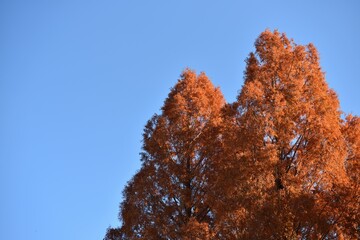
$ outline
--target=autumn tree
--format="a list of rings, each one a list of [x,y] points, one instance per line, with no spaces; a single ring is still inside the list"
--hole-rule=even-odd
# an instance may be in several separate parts
[[[327,84],[319,62],[319,55],[313,44],[299,45],[279,32],[266,30],[255,41],[255,50],[247,59],[243,85],[235,103],[226,104],[219,89],[214,87],[204,73],[198,75],[190,70],[185,70],[177,83],[171,90],[159,115],[154,115],[145,126],[143,137],[142,167],[129,182],[124,191],[124,200],[121,204],[119,217],[122,223],[120,228],[108,228],[105,240],[130,239],[360,239],[360,117],[350,115],[343,117],[336,94]]]
[[[356,182],[355,172],[358,166],[354,167],[358,162],[358,145],[359,131],[355,129],[355,120],[348,119],[345,125],[342,122],[338,99],[334,91],[328,87],[320,67],[318,53],[312,44],[304,46],[296,44],[285,35],[278,32],[264,31],[255,42],[255,52],[250,54],[246,62],[245,81],[236,102],[226,106],[224,124],[227,135],[226,157],[231,163],[230,172],[240,174],[232,174],[232,181],[237,184],[227,190],[228,198],[225,202],[235,202],[233,208],[240,213],[236,223],[233,216],[224,222],[230,221],[232,229],[239,229],[236,233],[237,238],[250,239],[335,239],[344,235],[346,221],[345,216],[350,202],[354,203],[351,219],[359,209],[359,198],[350,193],[350,174]],[[219,174],[226,179],[226,169]],[[225,191],[219,187],[224,183],[220,180],[218,189]],[[347,175],[346,164],[351,172]],[[355,238],[354,232],[348,238]],[[359,221],[358,217],[353,223]],[[351,128],[347,134],[347,128]]]
[[[143,136],[142,167],[128,184],[124,192],[124,201],[121,206],[120,218],[123,224],[120,229],[109,229],[107,239],[210,239],[213,220],[211,204],[208,199],[208,177],[212,174],[208,158],[214,156],[216,149],[217,128],[221,122],[220,111],[225,102],[219,89],[214,87],[205,74],[196,75],[192,70],[185,70],[177,84],[172,89],[162,108],[161,114],[153,117],[146,125]]]

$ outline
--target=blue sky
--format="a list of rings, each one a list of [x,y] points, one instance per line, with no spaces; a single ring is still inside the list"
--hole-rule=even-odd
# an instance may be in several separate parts
[[[339,94],[342,110],[360,115],[359,73],[360,65],[360,1],[246,1],[223,1],[195,0],[172,1],[89,0],[37,1],[1,0],[0,5],[0,239],[26,239],[43,240],[102,239],[108,225],[117,226],[118,207],[124,186],[140,166],[139,156],[142,130],[147,120],[160,109],[170,89],[176,82],[181,71],[186,67],[205,72],[222,91],[229,102],[234,100],[243,83],[244,62],[258,35],[267,28],[285,32],[299,44],[314,43],[320,53],[322,67],[329,84]]]

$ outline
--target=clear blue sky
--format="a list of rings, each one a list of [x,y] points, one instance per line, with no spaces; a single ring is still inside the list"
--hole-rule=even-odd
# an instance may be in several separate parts
[[[360,1],[250,1],[246,1],[172,0],[155,1],[117,0],[88,0],[38,1],[0,0],[0,239],[60,240],[87,239],[102,239],[108,225],[117,226],[118,207],[124,186],[140,166],[139,157],[142,130],[147,120],[160,109],[170,89],[176,82],[181,71],[186,67],[206,72],[216,86],[220,86],[227,100],[232,102],[243,83],[244,60],[252,49],[255,39],[266,28],[279,29],[300,44],[314,43],[320,53],[322,66],[330,86],[338,92],[344,111],[360,115],[360,13]]]

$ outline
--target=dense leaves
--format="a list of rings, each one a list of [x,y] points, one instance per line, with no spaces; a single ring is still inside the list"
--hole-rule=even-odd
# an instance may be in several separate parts
[[[264,31],[255,42],[255,52],[249,55],[242,88],[235,102],[226,105],[220,90],[213,86],[204,73],[198,75],[190,70],[185,70],[165,101],[161,114],[153,116],[146,125],[143,136],[142,167],[125,188],[119,216],[122,224],[120,228],[108,228],[105,240],[128,239],[360,239],[360,199],[359,195],[360,153],[360,117],[349,115],[343,119],[336,93],[328,87],[320,67],[318,53],[313,45],[299,46],[279,32]]]

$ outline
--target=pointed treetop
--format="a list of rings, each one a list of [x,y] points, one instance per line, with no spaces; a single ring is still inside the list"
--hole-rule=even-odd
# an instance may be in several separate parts
[[[221,107],[225,104],[225,100],[219,88],[213,85],[208,77],[203,72],[197,75],[195,71],[189,69],[185,69],[177,83],[171,90],[162,108],[163,114],[167,116],[171,119],[182,117],[196,116],[208,118],[218,117]]]

